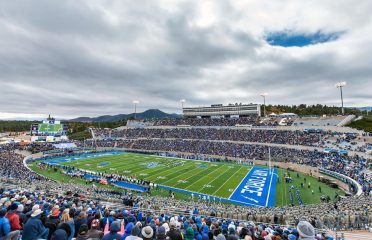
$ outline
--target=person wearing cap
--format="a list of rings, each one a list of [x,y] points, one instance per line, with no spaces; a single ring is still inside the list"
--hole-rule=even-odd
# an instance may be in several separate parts
[[[99,225],[100,227],[99,221],[96,219],[94,219],[91,223],[91,227],[88,232],[87,234],[88,238],[95,239],[100,239],[103,237],[103,233],[100,229],[99,231]]]
[[[147,227],[142,228],[141,234],[144,240],[151,240],[153,237],[154,232],[152,228],[149,226],[145,226]]]
[[[60,212],[59,209],[54,209],[46,220],[45,225],[49,230],[49,236],[53,236],[52,235],[57,228],[60,222],[59,216]]]
[[[315,240],[315,231],[314,227],[308,222],[306,221],[300,221],[297,226],[297,230],[299,235],[299,239],[302,240]]]
[[[27,222],[24,227],[22,235],[22,240],[33,240],[41,238],[42,239],[47,239],[49,233],[49,229],[44,227],[40,219],[40,215],[43,213],[40,209],[36,209],[31,215],[31,217]]]
[[[119,240],[121,239],[121,235],[117,233],[119,232],[121,227],[120,222],[121,221],[115,221],[111,223],[110,228],[110,232],[104,235],[102,239],[103,240]]]

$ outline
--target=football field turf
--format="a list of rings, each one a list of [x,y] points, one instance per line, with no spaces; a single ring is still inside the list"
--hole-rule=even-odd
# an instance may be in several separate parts
[[[143,179],[158,184],[163,189],[177,192],[188,195],[193,194],[197,197],[211,196],[214,200],[220,201],[218,198],[225,202],[253,206],[267,206],[269,207],[290,205],[290,199],[289,188],[293,186],[299,189],[304,204],[319,203],[320,196],[325,195],[333,197],[337,191],[340,193],[338,189],[333,189],[314,178],[300,173],[290,172],[283,169],[277,169],[271,170],[263,166],[251,166],[223,163],[210,162],[133,153],[115,152],[95,153],[89,153],[82,155],[61,157],[45,160],[51,164],[57,164],[69,166],[73,166],[79,169],[105,173],[111,173]],[[293,178],[293,183],[284,183],[284,173],[290,174]],[[311,182],[311,189],[299,187],[306,177],[307,183]],[[299,203],[294,195],[294,205],[298,205]],[[318,192],[318,188],[323,190]]]
[[[220,197],[228,198],[247,174],[252,167],[227,164],[215,163],[157,156],[131,153],[124,153],[115,155],[99,157],[93,159],[89,158],[62,163],[63,165],[74,166],[81,169],[97,172],[113,173],[137,178],[163,185],[173,187]]]
[[[107,152],[103,153],[90,153],[83,155],[46,160],[51,164],[56,164],[69,166],[73,166],[79,169],[91,171],[97,173],[99,172],[133,177],[158,184],[160,188],[186,194],[197,197],[238,204],[254,206],[273,206],[275,202],[276,170],[269,171],[266,167],[251,166],[234,164],[211,162],[167,157],[123,152]],[[123,186],[128,184],[124,182],[120,183],[116,182],[115,185]],[[90,178],[96,178],[86,173],[85,177]]]

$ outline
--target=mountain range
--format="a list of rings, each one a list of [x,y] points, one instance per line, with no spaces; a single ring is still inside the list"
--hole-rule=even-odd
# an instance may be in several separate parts
[[[135,114],[131,113],[129,114],[105,115],[96,117],[80,117],[68,120],[68,121],[75,122],[115,122],[123,120],[126,120],[130,118],[134,118]],[[176,114],[169,114],[162,111],[158,109],[150,109],[140,113],[136,113],[136,118],[139,119],[153,119],[176,118],[180,117],[180,115]]]
[[[366,107],[362,107],[358,108],[359,110],[364,111],[369,110],[367,111],[372,111],[372,106],[368,106]]]

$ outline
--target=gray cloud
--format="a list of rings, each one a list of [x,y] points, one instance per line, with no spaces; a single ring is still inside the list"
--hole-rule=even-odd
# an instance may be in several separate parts
[[[131,112],[133,99],[140,99],[139,109],[158,108],[170,112],[180,112],[180,98],[186,98],[188,107],[216,103],[243,102],[260,102],[259,92],[269,92],[268,102],[275,104],[323,103],[339,105],[339,95],[333,84],[339,81],[348,81],[345,91],[345,101],[348,106],[372,105],[371,95],[372,89],[371,79],[372,45],[371,3],[367,0],[357,5],[349,1],[342,1],[336,6],[330,1],[314,1],[306,7],[299,1],[285,1],[279,5],[262,2],[257,4],[234,1],[219,2],[211,1],[166,2],[140,1],[22,1],[11,0],[0,3],[0,113],[17,114],[53,114],[61,117],[90,116]],[[345,32],[337,41],[298,48],[272,47],[264,41],[265,33],[272,31],[285,31],[289,29],[303,33],[320,31]]]

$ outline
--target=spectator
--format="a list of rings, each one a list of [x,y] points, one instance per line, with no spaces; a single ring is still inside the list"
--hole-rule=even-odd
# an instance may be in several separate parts
[[[99,221],[96,219],[94,219],[91,224],[91,229],[88,231],[87,236],[89,238],[93,240],[101,239],[103,237],[103,233],[100,229],[99,231]]]
[[[48,237],[49,229],[44,227],[40,219],[40,214],[41,216],[42,212],[40,209],[36,209],[31,215],[31,217],[27,222],[24,227],[24,229],[22,235],[22,240],[34,240],[40,238],[45,239]]]
[[[71,240],[73,237],[75,233],[75,226],[74,221],[70,216],[70,209],[68,208],[63,211],[61,219],[61,224],[67,224],[70,228],[70,234],[68,234],[68,240]]]
[[[299,234],[299,239],[302,240],[315,240],[315,232],[314,228],[309,222],[305,221],[300,221],[297,226],[297,230]]]
[[[115,221],[111,223],[110,228],[110,232],[104,235],[105,236],[101,239],[104,240],[119,240],[121,239],[121,235],[117,233],[120,231],[120,221]]]
[[[141,233],[144,240],[151,240],[153,237],[154,232],[152,228],[149,226],[147,226],[143,228],[142,229]]]

